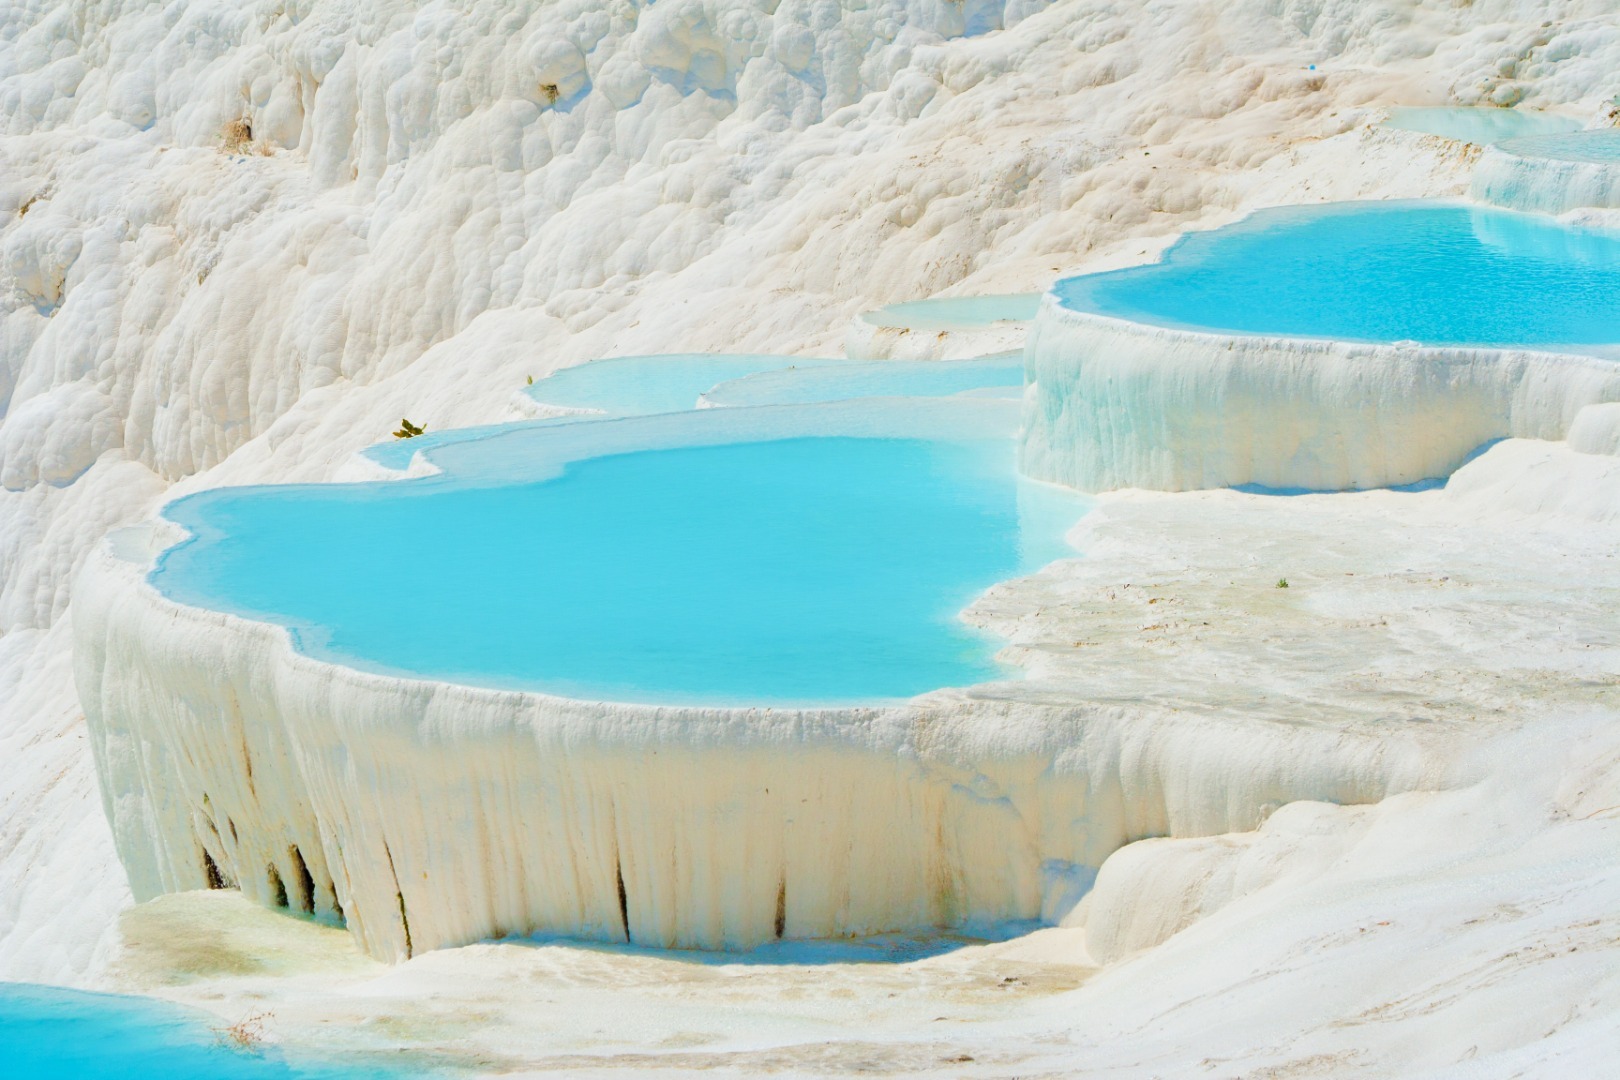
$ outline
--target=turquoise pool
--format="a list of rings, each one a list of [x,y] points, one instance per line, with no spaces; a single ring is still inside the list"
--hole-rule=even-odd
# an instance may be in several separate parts
[[[935,397],[1003,391],[1014,398],[1022,393],[1024,367],[1021,353],[957,361],[849,361],[835,365],[767,371],[722,383],[702,395],[705,405],[730,407],[775,404],[802,404],[870,397]]]
[[[1064,307],[1156,325],[1235,333],[1443,345],[1529,346],[1603,352],[1620,339],[1620,235],[1570,227],[1546,217],[1452,203],[1334,204],[1263,211],[1231,227],[1185,236],[1156,264],[1058,281],[1053,290]]]
[[[1393,109],[1385,123],[1387,127],[1429,134],[1480,145],[1486,145],[1524,136],[1554,135],[1578,131],[1584,126],[1580,120],[1555,114],[1485,106],[1481,107],[1400,107]]]
[[[1601,164],[1620,164],[1620,130],[1611,129],[1511,139],[1500,144],[1503,150],[1522,157]]]
[[[1039,307],[1040,293],[1026,293],[960,297],[932,298],[891,305],[862,316],[865,321],[875,326],[898,329],[947,331],[984,328],[999,322],[1010,321],[1019,322],[1033,319]]]
[[[439,477],[382,483],[217,489],[180,499],[164,511],[194,536],[162,556],[150,580],[173,600],[285,624],[304,652],[365,669],[592,699],[719,705],[823,705],[886,701],[1003,676],[992,656],[997,646],[961,622],[958,614],[982,589],[1068,553],[1061,536],[1086,509],[1078,496],[1015,476],[1012,402],[947,400],[725,410],[525,428],[438,449]]]
[[[560,370],[529,386],[525,392],[537,403],[561,408],[590,410],[613,416],[647,415],[693,409],[702,395],[721,383],[761,373],[844,365],[846,361],[827,358],[811,358],[768,355],[674,354],[602,359]]]
[[[0,983],[0,1075],[25,1080],[128,1080],[134,1078],[177,1080],[394,1080],[420,1074],[372,1067],[309,1063],[291,1059],[272,1049],[247,1051],[226,1048],[208,1019],[155,1000],[87,993],[34,985]]]

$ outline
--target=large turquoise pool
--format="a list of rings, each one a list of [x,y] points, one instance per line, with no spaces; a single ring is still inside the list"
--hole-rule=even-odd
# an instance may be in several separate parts
[[[1396,107],[1385,122],[1387,127],[1429,134],[1479,145],[1487,145],[1513,138],[1559,134],[1578,131],[1584,126],[1580,120],[1551,113],[1483,106],[1479,107]]]
[[[160,559],[151,580],[175,600],[281,623],[305,652],[366,669],[594,699],[723,705],[875,703],[998,677],[994,645],[960,621],[959,612],[984,588],[1068,553],[1061,535],[1085,510],[1077,496],[1015,476],[1012,402],[967,400],[702,411],[673,416],[524,428],[436,451],[444,475],[407,482],[216,489],[173,502],[165,513],[195,535]]]
[[[386,1080],[420,1074],[360,1066],[342,1066],[289,1059],[273,1049],[243,1050],[230,1048],[203,1018],[175,1007],[148,999],[86,993],[41,986],[0,983],[0,1075],[18,1080],[250,1080]]]
[[[1236,333],[1427,344],[1562,347],[1586,351],[1620,342],[1620,235],[1569,227],[1547,217],[1445,203],[1352,203],[1264,211],[1234,226],[1184,237],[1156,264],[1058,281],[1053,290],[1068,308],[1158,325]]]

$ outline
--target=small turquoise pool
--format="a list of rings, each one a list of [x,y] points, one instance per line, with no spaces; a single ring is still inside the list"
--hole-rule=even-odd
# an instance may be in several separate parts
[[[597,411],[610,416],[630,416],[674,412],[694,408],[703,394],[721,383],[764,372],[804,371],[826,366],[839,367],[847,362],[835,359],[761,355],[679,354],[602,359],[560,370],[529,386],[525,392],[537,403],[561,408]]]
[[[1570,227],[1546,217],[1452,203],[1338,204],[1264,211],[1230,227],[1184,237],[1156,264],[1058,281],[1053,290],[1060,303],[1072,309],[1162,326],[1236,333],[1444,345],[1536,346],[1590,351],[1620,341],[1620,235]]]
[[[1511,139],[1500,144],[1502,150],[1522,157],[1601,164],[1620,164],[1620,130],[1611,129]]]
[[[1518,137],[1548,135],[1579,131],[1583,125],[1579,120],[1555,114],[1485,106],[1481,107],[1400,107],[1393,109],[1384,125],[1388,127],[1433,135],[1479,145],[1487,145]]]
[[[176,501],[164,513],[194,535],[162,556],[150,580],[173,600],[285,624],[304,652],[365,669],[592,699],[719,705],[821,705],[887,701],[1003,676],[991,642],[960,621],[959,612],[984,588],[1069,553],[1061,538],[1086,506],[1069,492],[1017,478],[1011,434],[1017,407],[1010,402],[972,401],[724,410],[524,429],[439,449],[440,477],[383,483],[216,489]]]
[[[862,316],[865,321],[875,326],[898,329],[946,331],[985,328],[1000,322],[1021,322],[1033,319],[1039,307],[1040,293],[1027,293],[958,297],[931,298],[891,305]]]
[[[209,1023],[199,1016],[155,1000],[87,993],[40,986],[0,983],[0,1074],[18,1080],[127,1080],[131,1078],[177,1080],[397,1080],[416,1073],[367,1067],[348,1067],[291,1060],[273,1049],[246,1051],[227,1048]]]
[[[986,394],[1004,390],[1003,396],[1021,396],[1024,374],[1022,353],[955,361],[848,361],[835,365],[767,371],[722,383],[704,394],[703,403],[717,408],[773,404],[803,404],[873,397],[941,397],[962,394]]]

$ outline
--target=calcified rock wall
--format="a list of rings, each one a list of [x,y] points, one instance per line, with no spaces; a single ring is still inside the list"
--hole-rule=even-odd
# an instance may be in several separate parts
[[[1562,440],[1583,406],[1620,398],[1620,364],[1594,358],[1497,349],[1420,347],[1226,335],[1161,328],[1069,310],[1050,297],[1044,300],[1026,348],[1028,380],[1020,461],[1027,474],[1093,491],[1134,487],[1174,491],[1252,484],[1282,489],[1341,490],[1397,485],[1447,475],[1483,444],[1503,437]]]
[[[1471,160],[1451,146],[1368,131],[1391,104],[1510,101],[1599,119],[1619,86],[1620,26],[1611,0],[1296,0],[1011,2],[694,0],[625,3],[413,0],[69,4],[27,0],[0,6],[0,961],[7,979],[94,979],[126,895],[102,817],[69,668],[73,574],[108,530],[148,517],[171,486],[329,479],[405,414],[435,430],[504,420],[525,377],[594,356],[679,350],[829,352],[855,313],[944,290],[986,294],[1039,288],[1091,255],[1132,257],[1178,230],[1270,204],[1461,193]]]
[[[1253,827],[1270,807],[1305,797],[1359,803],[1435,780],[1416,744],[1315,729],[1213,723],[1148,709],[1045,708],[941,694],[910,707],[881,710],[717,710],[617,706],[374,676],[295,654],[281,628],[172,604],[144,582],[141,539],[124,532],[92,559],[78,583],[77,678],[92,732],[107,814],[136,897],[233,883],[258,902],[342,915],[366,951],[382,959],[514,932],[552,932],[660,946],[747,947],[768,940],[1060,916],[1091,872],[1119,845],[1145,836],[1215,834]]]
[[[1494,146],[1487,149],[1476,168],[1471,187],[1473,196],[1485,202],[1512,209],[1559,214],[1583,208],[1620,209],[1620,159],[1606,162],[1551,159],[1524,154]]]

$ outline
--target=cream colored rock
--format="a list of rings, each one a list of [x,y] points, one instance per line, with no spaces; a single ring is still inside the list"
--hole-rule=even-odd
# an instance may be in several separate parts
[[[126,886],[95,790],[69,664],[74,574],[109,530],[148,517],[164,496],[216,484],[330,479],[406,415],[435,429],[505,420],[526,377],[596,356],[694,349],[829,354],[853,315],[914,296],[1041,290],[1057,275],[1150,258],[1184,227],[1212,227],[1269,204],[1466,194],[1474,157],[1463,148],[1374,129],[1388,105],[1519,101],[1604,122],[1620,52],[1620,29],[1607,0],[1423,0],[1194,4],[1015,0],[997,12],[977,5],[678,5],[661,27],[637,4],[271,5],[188,0],[163,6],[17,4],[0,11],[0,428],[31,415],[63,464],[35,483],[40,441],[0,433],[21,490],[0,490],[0,977],[105,985]],[[1128,497],[1088,534],[1088,557],[1032,590],[998,589],[974,610],[1009,636],[1049,707],[1135,713],[1243,778],[1249,725],[1349,725],[1368,737],[1396,728],[1440,757],[1470,722],[1489,739],[1522,723],[1531,731],[1490,785],[1379,803],[1379,842],[1316,886],[1251,893],[1045,1008],[989,985],[971,1007],[885,1012],[891,969],[783,972],[709,996],[659,969],[626,991],[631,961],[557,948],[554,982],[514,960],[512,980],[490,989],[493,954],[528,956],[519,945],[439,952],[356,988],[252,981],[211,1001],[232,1022],[271,1003],[289,1041],[325,1029],[404,1032],[436,1053],[435,1030],[572,1073],[646,1069],[652,1052],[675,1068],[794,1072],[864,1069],[1174,1075],[1209,1060],[1232,1072],[1603,1075],[1615,1045],[1613,751],[1599,738],[1614,646],[1605,527],[1539,503],[1542,488],[1576,511],[1604,501],[1598,456],[1510,441],[1461,470],[1480,498],[1354,496],[1240,514],[1218,496]],[[553,108],[537,75],[537,46],[565,40],[584,56],[588,88]],[[759,1003],[819,988],[848,995],[806,1022],[759,1027]],[[1153,578],[1176,600],[1198,581],[1198,620],[1166,620],[1122,585]],[[1245,584],[1286,574],[1317,589],[1254,595]],[[637,58],[683,50],[692,66],[653,70]],[[245,118],[252,140],[229,154],[226,129]],[[1433,504],[1452,524],[1418,527],[1410,515]],[[649,1001],[657,1026],[623,1023]]]
[[[1346,490],[1401,485],[1448,475],[1484,444],[1503,438],[1563,440],[1583,408],[1620,399],[1620,367],[1613,360],[1503,349],[1359,344],[1168,329],[1067,309],[1050,296],[1044,299],[1026,349],[1029,378],[1020,466],[1030,475],[1092,491],[1134,487],[1174,491],[1253,484],[1275,489]]]

